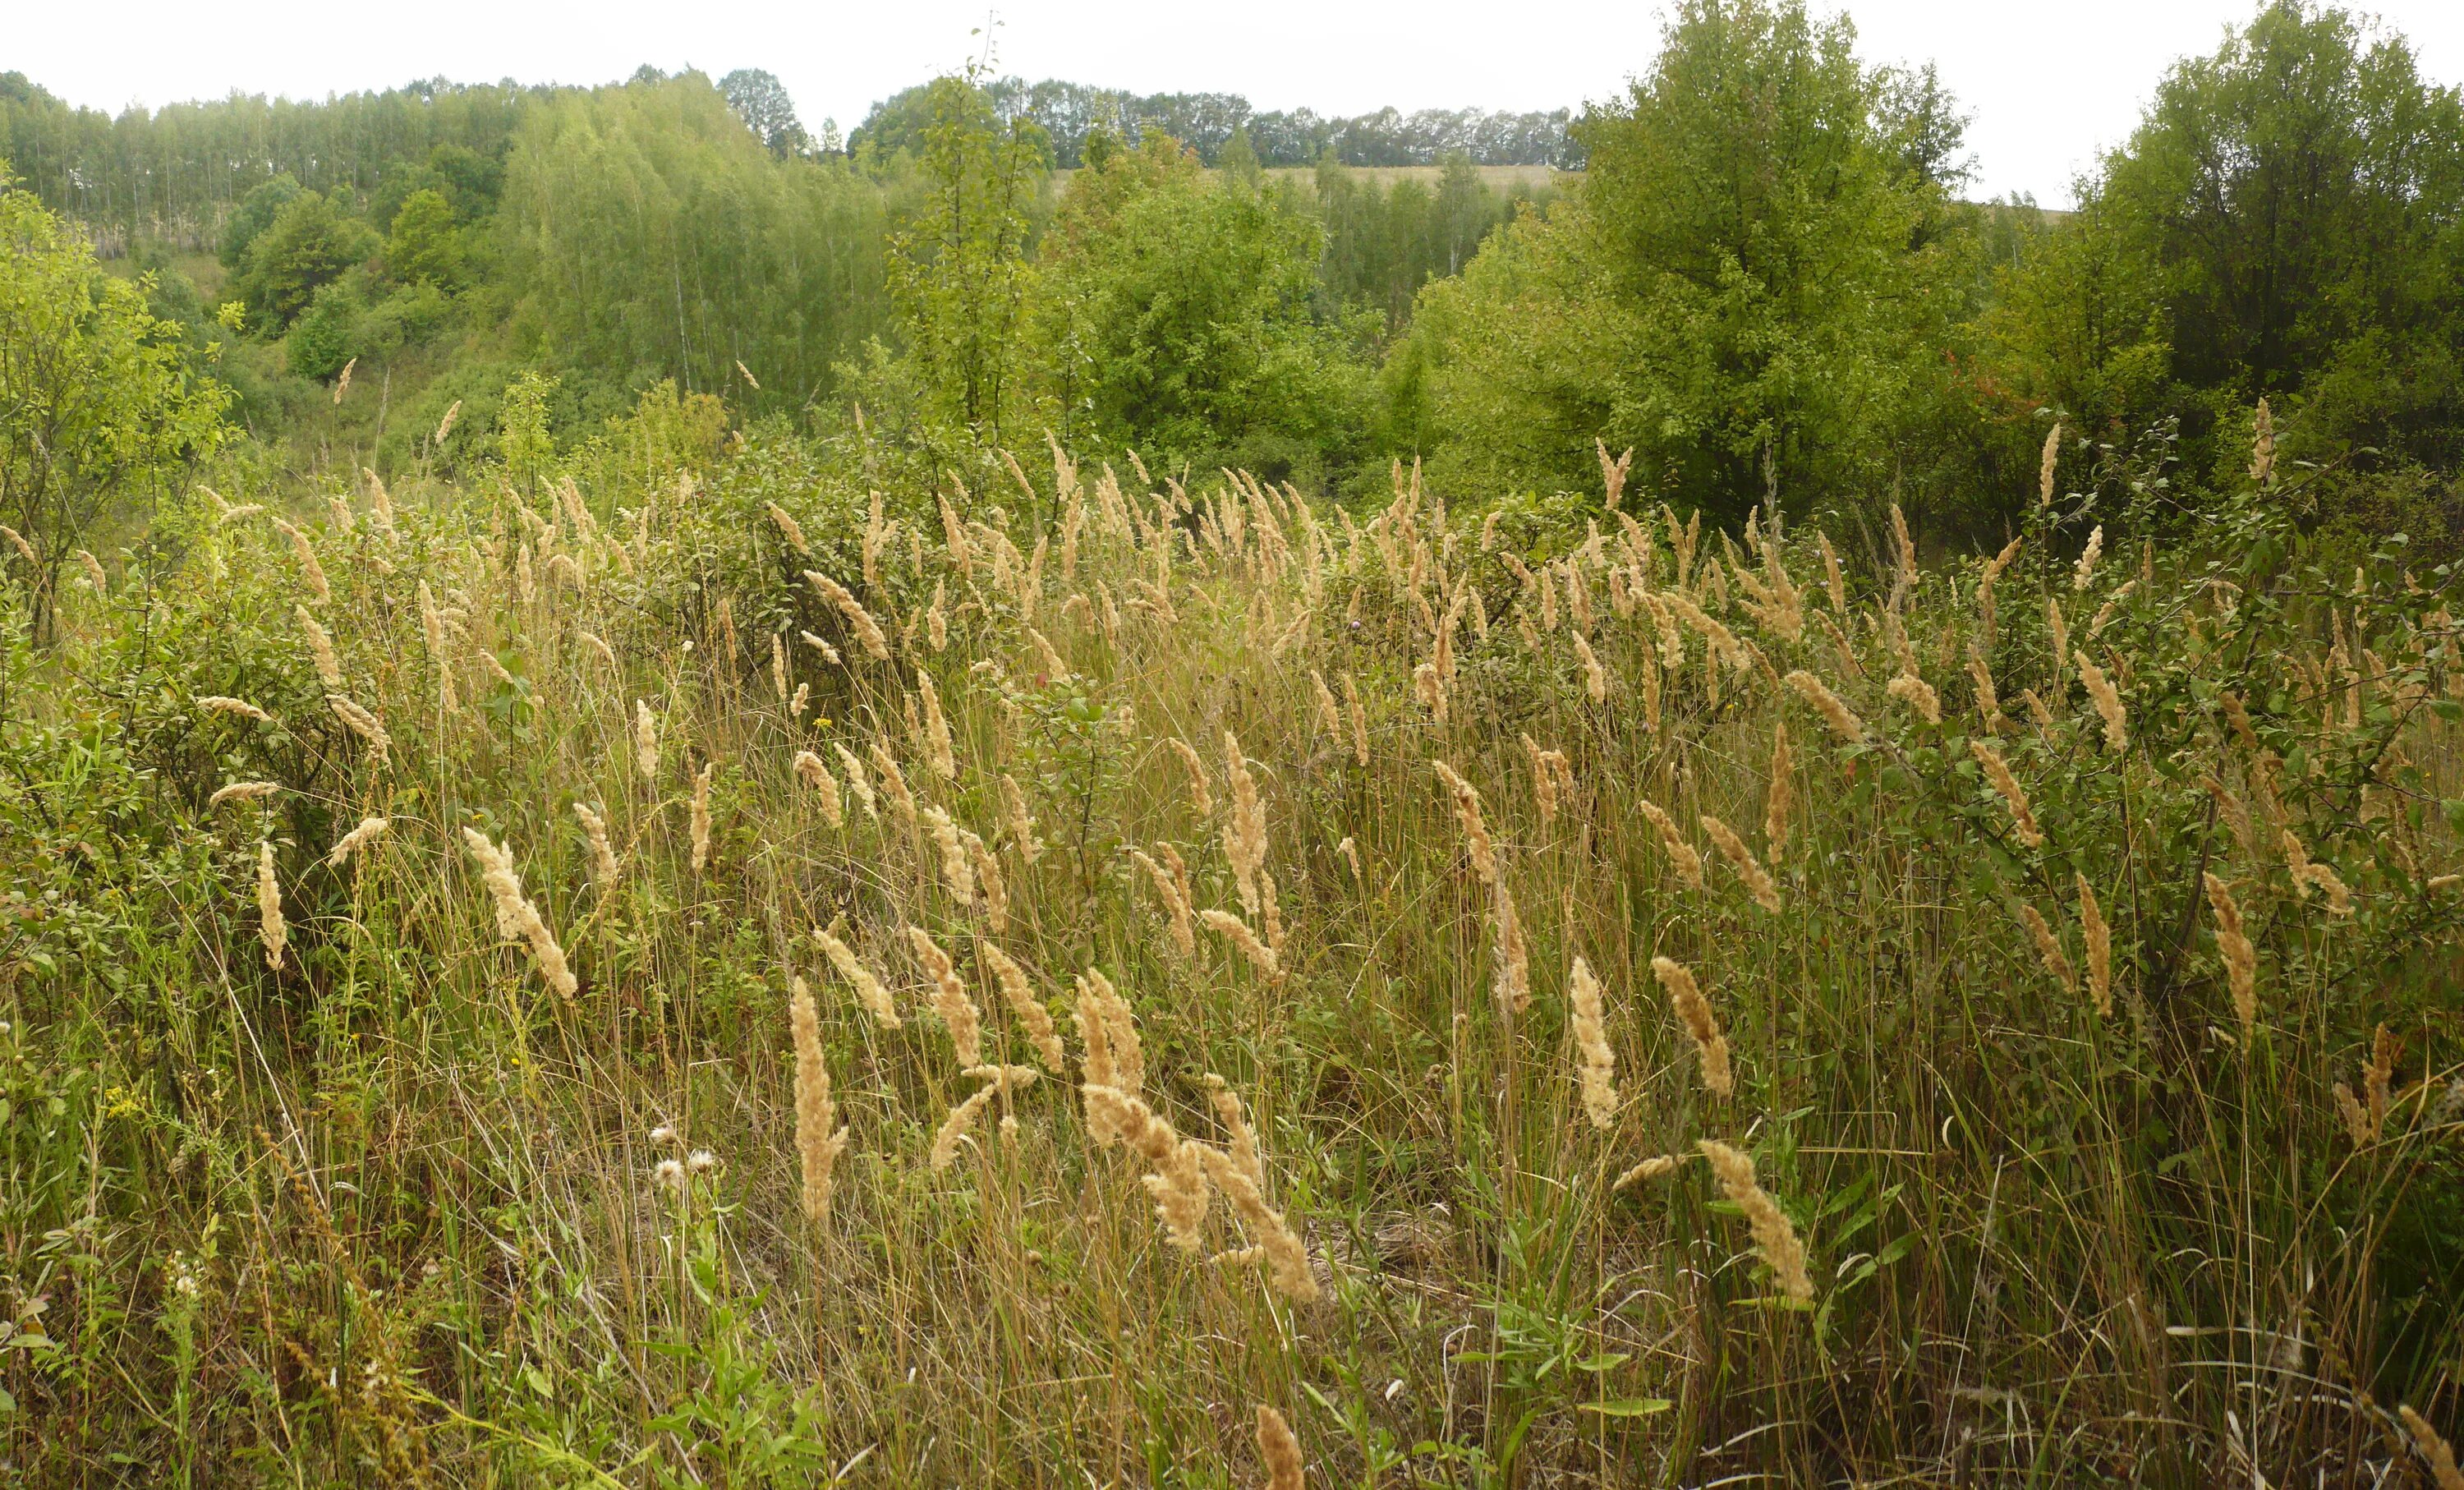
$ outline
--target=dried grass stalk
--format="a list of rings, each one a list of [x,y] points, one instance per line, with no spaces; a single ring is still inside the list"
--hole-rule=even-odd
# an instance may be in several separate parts
[[[1759,1184],[1751,1156],[1718,1141],[1704,1138],[1697,1145],[1710,1164],[1726,1195],[1745,1213],[1761,1255],[1786,1296],[1799,1304],[1810,1304],[1814,1293],[1805,1249],[1789,1218]]]
[[[465,843],[481,866],[484,881],[495,902],[500,937],[526,940],[539,971],[552,989],[570,1001],[580,987],[563,953],[536,906],[525,896],[509,849],[497,844],[476,829],[463,828]]]
[[[836,972],[852,986],[859,1001],[872,1018],[887,1028],[895,1030],[903,1026],[889,990],[859,959],[850,947],[829,930],[817,928],[813,933]]]
[[[1616,1059],[1607,1036],[1601,985],[1584,959],[1578,954],[1572,963],[1569,994],[1573,1035],[1582,1057],[1582,1099],[1587,1115],[1595,1128],[1605,1130],[1613,1127],[1617,1099],[1615,1078]]]
[[[1727,1044],[1715,1016],[1690,970],[1662,954],[1652,958],[1652,971],[1670,999],[1673,1010],[1699,1051],[1704,1085],[1713,1096],[1726,1100],[1733,1093],[1733,1080]]]
[[[818,1224],[826,1220],[831,1199],[833,1167],[848,1142],[848,1129],[837,1123],[814,999],[804,980],[799,975],[791,983],[790,1024],[796,1058],[795,1099],[803,1205],[807,1219]]]
[[[257,859],[255,886],[259,918],[259,935],[269,969],[279,971],[288,943],[287,924],[284,918],[275,873],[274,850],[271,842],[261,841]]]
[[[1701,824],[1721,854],[1747,887],[1756,904],[1770,913],[1778,914],[1783,907],[1775,880],[1755,858],[1743,839],[1719,819],[1706,814],[1699,817]]]
[[[957,974],[953,960],[923,929],[911,925],[905,928],[913,950],[933,984],[931,1003],[951,1035],[960,1067],[972,1067],[983,1064],[980,1042],[980,1015]]]

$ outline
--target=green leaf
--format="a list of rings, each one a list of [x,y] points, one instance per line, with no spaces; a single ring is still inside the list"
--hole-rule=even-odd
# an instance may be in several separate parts
[[[1580,1409],[1606,1416],[1620,1417],[1637,1417],[1647,1416],[1670,1410],[1675,1405],[1671,1399],[1652,1397],[1615,1399],[1603,1402],[1580,1404]]]

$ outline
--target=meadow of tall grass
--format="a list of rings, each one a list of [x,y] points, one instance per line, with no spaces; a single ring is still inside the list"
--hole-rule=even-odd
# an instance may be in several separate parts
[[[0,1477],[30,1485],[445,1485],[2462,1483],[2453,1463],[2464,1216],[2457,1010],[2459,661],[2444,575],[2410,573],[2400,542],[2331,558],[2290,528],[2264,449],[2248,495],[2178,544],[2114,540],[2049,483],[2000,552],[1925,562],[1899,520],[1751,518],[1730,533],[1636,499],[1616,461],[1584,501],[1451,511],[1401,469],[1383,510],[1347,515],[1232,472],[1192,489],[1055,456],[987,493],[887,491],[752,447],[714,463],[466,491],[358,482],[314,512],[203,490],[64,582],[51,642],[8,636],[0,804],[10,879],[0,977]]]

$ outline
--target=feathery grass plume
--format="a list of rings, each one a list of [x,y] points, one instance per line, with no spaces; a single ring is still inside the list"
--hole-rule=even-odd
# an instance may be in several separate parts
[[[2058,421],[2049,432],[2044,443],[2040,458],[2039,484],[2039,508],[2049,508],[2055,493],[2056,474],[2062,427]]]
[[[92,587],[98,595],[105,595],[108,591],[107,576],[100,561],[88,550],[80,548],[74,551],[74,556],[79,562]]]
[[[327,866],[338,868],[345,865],[355,851],[365,845],[389,828],[390,819],[383,816],[368,816],[336,842],[326,860]]]
[[[1073,676],[1073,671],[1045,633],[1035,625],[1029,624],[1023,627],[1028,642],[1037,654],[1036,668],[1045,679],[1066,679]]]
[[[2123,706],[2117,689],[2084,650],[2073,653],[2083,685],[2103,722],[2105,743],[2115,754],[2126,751],[2128,743]]]
[[[1648,799],[1636,798],[1636,807],[1656,826],[1672,868],[1683,885],[1699,891],[1706,887],[1701,855],[1684,838],[1679,826],[1665,811]]]
[[[1615,1078],[1616,1057],[1607,1038],[1601,984],[1579,953],[1572,963],[1569,993],[1573,1030],[1582,1057],[1581,1087],[1585,1111],[1595,1127],[1604,1130],[1613,1127],[1617,1099]]]
[[[996,934],[1005,933],[1008,924],[1008,898],[1004,880],[998,860],[992,855],[979,836],[971,831],[962,829],[959,834],[976,875],[982,900],[986,927]]]
[[[926,638],[933,650],[937,653],[945,649],[948,642],[948,615],[946,605],[946,578],[936,578],[934,595],[925,614]]]
[[[929,1152],[930,1168],[936,1172],[946,1170],[956,1157],[958,1146],[982,1111],[1003,1089],[1004,1084],[996,1073],[993,1080],[952,1108],[936,1132]]]
[[[1354,760],[1356,765],[1366,768],[1370,759],[1366,716],[1353,674],[1346,672],[1343,677],[1345,700],[1349,721]]]
[[[2349,1138],[2357,1148],[2365,1148],[2374,1142],[2379,1134],[2367,1112],[2346,1083],[2339,1081],[2332,1085],[2332,1095]]]
[[[1265,1177],[1254,1132],[1245,1117],[1240,1098],[1220,1075],[1210,1072],[1202,1077],[1210,1097],[1209,1101],[1227,1134],[1226,1151],[1236,1166],[1263,1188]]]
[[[282,964],[288,940],[288,931],[282,909],[279,889],[275,876],[274,849],[270,842],[261,840],[257,860],[255,888],[259,916],[259,935],[269,969],[278,971]]]
[[[816,929],[813,933],[834,969],[853,989],[859,1001],[875,1020],[890,1029],[902,1028],[902,1022],[889,990],[860,960],[849,946],[827,929]]]
[[[290,541],[311,593],[319,603],[329,603],[332,598],[331,588],[311,541],[301,530],[280,517],[275,517],[273,523]]]
[[[869,655],[877,661],[889,661],[891,653],[887,638],[876,621],[856,597],[832,579],[816,571],[804,570],[802,576],[842,613]]]
[[[2103,538],[2103,528],[2100,523],[2094,529],[2076,565],[2071,585],[2075,593],[2085,591],[2093,581],[2094,571],[2101,553]]]
[[[919,670],[916,679],[916,690],[921,706],[928,764],[934,773],[946,780],[954,780],[957,773],[952,737],[937,690],[929,675]]]
[[[1793,787],[1793,764],[1784,720],[1774,720],[1772,752],[1768,777],[1765,827],[1768,850],[1775,864],[1782,859],[1789,837]]]
[[[1078,979],[1081,994],[1080,1016],[1092,1015],[1100,1030],[1107,1083],[1133,1096],[1143,1091],[1143,1051],[1133,1010],[1109,979],[1099,970],[1090,966]],[[1095,1039],[1085,1027],[1082,1020],[1081,1036],[1089,1039],[1091,1060]]]
[[[1261,1403],[1257,1409],[1256,1437],[1262,1461],[1267,1472],[1266,1490],[1304,1490],[1304,1458],[1295,1435],[1283,1415],[1273,1407]],[[1617,496],[1613,487],[1609,498],[1610,505],[1615,506]]]
[[[2464,1469],[2460,1469],[2451,1446],[2417,1411],[2409,1405],[2399,1406],[2398,1415],[2422,1457],[2429,1462],[2437,1490],[2464,1490]]]
[[[2087,958],[2087,986],[2090,998],[2100,1016],[2109,1018],[2112,1013],[2112,978],[2111,931],[2091,887],[2084,874],[2075,874]]]
[[[991,970],[998,987],[1047,1069],[1057,1075],[1067,1075],[1067,1056],[1049,1013],[1034,996],[1026,972],[996,945],[979,937],[978,941],[979,957]]]
[[[15,528],[0,523],[0,537],[4,537],[30,567],[40,568],[39,561],[32,545]]]
[[[1774,879],[1754,857],[1744,840],[1718,818],[1700,814],[1701,825],[1749,892],[1755,903],[1768,912],[1778,914],[1782,908],[1781,898]]]
[[[2066,994],[2077,986],[2076,971],[2055,932],[2034,906],[2023,902],[2018,906],[2018,915],[2031,933],[2043,967]]]
[[[1886,686],[1886,692],[1906,702],[1929,724],[1939,726],[1943,720],[1938,692],[1915,671],[1903,671],[1890,679]]]
[[[1232,812],[1223,831],[1223,843],[1244,908],[1253,914],[1259,909],[1257,876],[1265,863],[1268,849],[1265,813],[1256,784],[1238,738],[1228,729],[1223,735]]]
[[[390,746],[390,738],[382,722],[374,713],[353,701],[338,694],[329,694],[327,701],[331,709],[349,730],[367,744],[374,762],[381,766],[387,761]]]
[[[1175,947],[1184,958],[1195,955],[1196,947],[1192,923],[1192,909],[1187,896],[1171,872],[1142,850],[1133,847],[1129,852],[1133,860],[1148,874],[1166,911]]]
[[[344,686],[343,677],[331,636],[302,603],[295,607],[296,618],[299,623],[319,679],[328,690],[339,690]]]
[[[1995,614],[1994,588],[1999,578],[2007,569],[2024,541],[2024,535],[2013,538],[1991,559],[1983,565],[1975,591],[1975,599],[1980,631],[1987,645],[1991,645],[1995,633]]]
[[[789,544],[801,554],[810,555],[810,545],[798,520],[775,500],[766,504],[767,515]]]
[[[1481,799],[1473,786],[1441,758],[1431,761],[1434,770],[1451,793],[1473,867],[1484,883],[1495,884],[1498,874],[1493,841],[1484,822]]]
[[[2391,1085],[2398,1043],[2387,1026],[2382,1023],[2375,1027],[2370,1063],[2365,1070],[2365,1089],[2366,1096],[2366,1109],[2373,1133],[2383,1130],[2391,1104]]]
[[[2003,724],[2003,717],[1991,672],[1981,651],[1971,648],[1968,662],[1968,669],[1973,684],[1975,699],[1983,726],[1989,734],[1999,734]]]
[[[1201,818],[1211,817],[1214,807],[1204,764],[1198,751],[1186,741],[1176,735],[1166,735],[1165,742],[1182,763],[1188,773],[1191,806],[1194,813]]]
[[[2050,728],[2055,721],[2050,709],[2035,690],[2022,690],[2021,697],[2029,709],[2031,719],[2040,730]]]
[[[1005,772],[1001,775],[1000,783],[1005,828],[1023,862],[1031,867],[1041,856],[1044,846],[1036,834],[1036,823],[1028,809],[1023,792],[1012,776]]]
[[[978,887],[972,864],[959,829],[944,809],[935,806],[921,809],[921,820],[937,849],[939,866],[952,895],[961,906],[972,909],[978,897]]]
[[[1112,1086],[1089,1085],[1082,1089],[1092,1128],[1100,1126],[1140,1155],[1154,1172],[1140,1180],[1152,1196],[1171,1245],[1193,1254],[1202,1245],[1204,1221],[1211,1196],[1202,1154],[1213,1152],[1199,1144],[1181,1139],[1171,1125],[1135,1095]]]
[[[695,777],[691,807],[691,869],[695,874],[701,874],[710,865],[712,844],[712,821],[710,803],[711,785],[715,762],[708,759]]]
[[[798,634],[801,641],[821,653],[825,661],[834,665],[841,664],[843,660],[837,648],[829,643],[809,630],[800,630]]]
[[[913,951],[934,984],[930,1001],[951,1035],[960,1067],[972,1067],[983,1064],[980,1044],[980,1016],[949,956],[923,929],[911,925],[906,930]]]
[[[1612,1193],[1621,1192],[1639,1182],[1661,1178],[1675,1172],[1684,1160],[1683,1155],[1663,1154],[1648,1157],[1621,1172],[1613,1182]]]
[[[209,798],[208,803],[209,809],[231,800],[253,800],[274,796],[282,790],[278,782],[267,781],[240,781],[229,783],[218,789]]]
[[[2042,845],[2044,837],[2034,816],[2028,798],[1998,749],[1984,740],[1970,738],[1969,752],[1993,788],[2002,799],[2013,820],[2016,835],[2025,846],[2033,848]]]
[[[840,793],[836,780],[819,756],[808,750],[800,750],[793,758],[792,765],[795,776],[816,794],[824,820],[834,830],[844,827],[844,816]]]
[[[1528,948],[1517,906],[1503,877],[1491,882],[1495,936],[1492,943],[1492,957],[1495,965],[1494,993],[1502,1016],[1511,1017],[1527,1011],[1531,1001]]]
[[[577,801],[572,807],[583,828],[591,854],[592,877],[603,891],[613,889],[620,875],[619,864],[611,844],[606,824],[602,815],[586,804]]]
[[[635,715],[635,760],[640,773],[647,778],[655,778],[658,770],[660,752],[659,731],[656,717],[646,701],[637,698]]]
[[[803,976],[791,977],[790,1023],[796,1062],[795,1072],[796,1138],[800,1160],[803,1206],[808,1221],[825,1222],[830,1207],[833,1167],[848,1142],[848,1128],[837,1123],[814,998]]]
[[[847,778],[847,788],[857,800],[869,818],[877,819],[878,814],[874,793],[858,757],[844,743],[834,743],[834,748]]]
[[[1449,701],[1443,678],[1433,664],[1425,662],[1415,667],[1413,675],[1417,698],[1435,723],[1442,725],[1449,723]]]
[[[2340,917],[2352,915],[2354,909],[2349,888],[2330,865],[2310,859],[2298,835],[2290,826],[2280,829],[2280,840],[2294,885],[2300,897],[2306,900],[2315,888],[2324,892],[2330,913]]]
[[[1864,736],[1864,725],[1820,680],[1809,672],[1797,668],[1787,674],[1783,681],[1816,710],[1842,739],[1850,743],[1860,743]]]
[[[2262,397],[2258,402],[2255,414],[2253,454],[2249,473],[2254,484],[2262,487],[2268,484],[2272,476],[2276,442],[2274,437],[2272,414],[2267,398]],[[2441,1490],[2449,1490],[2442,1480]]]
[[[469,849],[481,866],[483,880],[494,900],[500,937],[526,940],[540,973],[552,989],[570,1001],[580,987],[564,954],[535,905],[525,895],[510,851],[474,828],[466,827],[461,831]]]
[[[789,698],[788,672],[784,644],[781,636],[774,632],[769,640],[772,677],[775,694],[782,705]]]
[[[1254,967],[1270,979],[1278,979],[1281,975],[1279,955],[1241,917],[1221,909],[1207,909],[1199,912],[1199,917],[1207,927],[1227,938]]]
[[[1607,675],[1593,649],[1578,630],[1571,637],[1585,674],[1587,695],[1595,706],[1606,702],[1608,690]]]
[[[2211,871],[2203,873],[2205,892],[2216,921],[2215,935],[2220,955],[2227,971],[2232,998],[2246,1040],[2255,1028],[2256,1010],[2255,981],[2256,951],[2245,932],[2242,917],[2229,885]]]
[[[1311,1272],[1303,1239],[1266,1201],[1262,1187],[1230,1156],[1208,1146],[1194,1145],[1211,1181],[1220,1189],[1245,1228],[1255,1237],[1274,1288],[1294,1302],[1309,1303],[1320,1298],[1320,1288]]]
[[[912,828],[918,822],[918,805],[897,763],[878,738],[869,743],[868,751],[880,780],[881,791],[890,800],[892,806]]]
[[[457,420],[462,402],[457,398],[451,405],[442,418],[433,437],[432,444],[441,447],[450,436]]]
[[[1715,1016],[1691,971],[1663,954],[1652,957],[1652,971],[1670,999],[1672,1008],[1699,1051],[1704,1085],[1716,1097],[1727,1099],[1734,1088],[1728,1047]]]
[[[271,722],[271,715],[258,706],[237,698],[216,695],[202,695],[195,699],[196,705],[205,712],[233,714],[258,722]]]
[[[1343,725],[1341,712],[1335,697],[1319,670],[1312,668],[1309,673],[1320,723],[1328,734],[1339,741],[1343,738]]]
[[[1759,1183],[1751,1156],[1716,1140],[1703,1139],[1697,1145],[1711,1166],[1726,1195],[1745,1213],[1759,1251],[1786,1296],[1801,1304],[1811,1303],[1814,1292],[1804,1247],[1790,1220]]]

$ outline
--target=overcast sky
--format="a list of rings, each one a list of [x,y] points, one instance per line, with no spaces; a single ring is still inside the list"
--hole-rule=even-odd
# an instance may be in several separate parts
[[[0,70],[17,69],[74,103],[110,109],[247,92],[310,98],[429,77],[595,83],[621,78],[639,66],[768,69],[784,81],[808,127],[829,117],[850,129],[876,99],[963,62],[981,42],[986,8],[950,0],[752,4],[737,1],[610,0],[546,6],[517,0],[424,0],[416,6],[130,0],[99,11],[53,0],[0,0]],[[1257,0],[1202,7],[1114,0],[1012,0],[992,10],[1001,70],[1143,91],[1240,92],[1261,110],[1307,106],[1333,115],[1391,106],[1546,109],[1611,97],[1650,62],[1666,8],[1656,0],[1529,0],[1503,7],[1452,0]],[[1996,0],[1864,0],[1849,6],[1869,60],[1934,63],[1972,121],[1969,137],[1982,194],[2030,191],[2048,207],[2068,203],[2072,178],[2129,132],[2155,79],[2175,56],[2213,50],[2226,25],[2252,13],[2251,0],[2073,0],[2035,7]],[[2383,0],[2375,13],[2412,41],[2427,75],[2447,83],[2464,80],[2464,0]]]

